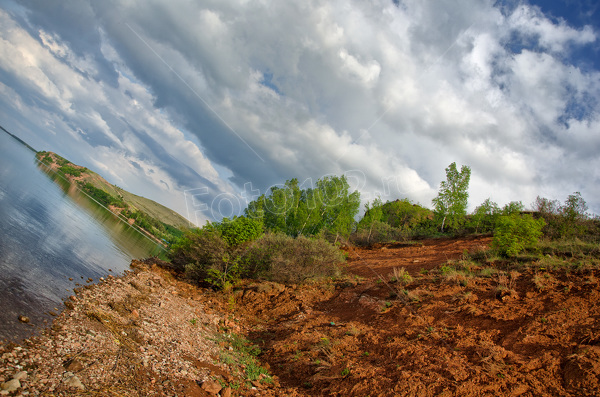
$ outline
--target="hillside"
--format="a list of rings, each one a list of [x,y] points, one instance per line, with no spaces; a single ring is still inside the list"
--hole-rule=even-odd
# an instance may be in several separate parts
[[[172,242],[182,234],[181,230],[189,227],[189,221],[176,212],[152,200],[136,195],[110,183],[98,174],[84,167],[75,164],[52,152],[41,151],[36,154],[37,159],[45,166],[64,177],[72,183],[76,184],[81,190],[99,203],[125,219],[131,224],[137,226],[148,234],[160,241]]]

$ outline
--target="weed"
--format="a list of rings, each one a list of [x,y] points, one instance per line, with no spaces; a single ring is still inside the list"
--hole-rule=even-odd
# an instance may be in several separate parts
[[[490,267],[486,267],[479,272],[479,275],[482,277],[491,277],[498,272],[498,270],[494,268]]]
[[[535,273],[532,279],[532,281],[534,284],[537,290],[540,291],[544,290],[545,286],[545,282],[544,278],[541,274],[537,273]]]
[[[351,370],[348,368],[344,368],[341,372],[341,376],[346,377],[350,375]]]
[[[360,331],[355,325],[351,325],[349,330],[347,332],[346,330],[346,335],[355,336],[361,335],[359,334],[361,333]]]
[[[393,279],[400,283],[400,284],[407,285],[411,283],[412,283],[413,279],[412,277],[405,268],[398,268],[394,267],[393,270]]]
[[[191,318],[193,319],[189,320],[190,324],[195,326],[196,325],[198,320],[195,318]]]
[[[269,383],[273,381],[269,375],[267,370],[261,366],[256,357],[261,354],[260,348],[241,336],[232,333],[221,336],[221,341],[229,343],[232,349],[221,353],[221,360],[227,365],[240,368],[245,374],[246,379],[249,381],[261,380],[262,382]]]

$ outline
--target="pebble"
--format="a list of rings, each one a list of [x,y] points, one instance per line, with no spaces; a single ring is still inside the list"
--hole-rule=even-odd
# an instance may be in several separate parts
[[[4,383],[0,386],[0,388],[4,391],[11,392],[16,390],[21,387],[20,381],[17,379],[13,379],[9,381]]]
[[[79,378],[71,372],[66,372],[65,374],[65,378],[64,382],[67,386],[76,388],[80,390],[85,390],[85,386],[84,386]]]

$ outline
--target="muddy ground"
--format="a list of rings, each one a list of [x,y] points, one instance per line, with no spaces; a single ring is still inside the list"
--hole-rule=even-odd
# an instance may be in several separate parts
[[[192,287],[158,266],[142,266],[138,272],[85,289],[67,303],[68,307],[45,334],[19,346],[0,344],[0,381],[7,382],[26,373],[20,388],[4,395],[60,395],[137,396],[154,395],[229,396],[598,396],[600,388],[600,273],[597,266],[582,266],[577,270],[552,270],[537,266],[518,266],[490,257],[485,265],[477,265],[464,255],[469,252],[486,261],[490,237],[471,237],[457,239],[439,239],[362,248],[348,248],[347,277],[299,286],[246,282],[227,292],[216,292]],[[244,336],[262,349],[258,359],[272,377],[259,376],[252,362],[238,354],[237,349],[257,351],[251,344],[237,343],[237,335]],[[257,380],[248,381],[252,369]],[[68,384],[76,378],[81,384]]]

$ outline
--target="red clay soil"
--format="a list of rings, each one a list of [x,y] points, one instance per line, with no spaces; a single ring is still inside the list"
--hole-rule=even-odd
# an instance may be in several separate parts
[[[369,249],[353,249],[349,251],[348,269],[351,276],[341,281],[293,287],[286,287],[273,283],[248,285],[233,292],[235,304],[234,312],[250,330],[248,337],[259,344],[263,352],[259,358],[278,379],[280,387],[258,390],[260,395],[335,396],[600,396],[600,272],[595,268],[574,272],[526,269],[492,274],[482,267],[472,266],[470,276],[451,271],[452,262],[458,267],[464,251],[484,251],[489,244],[489,237],[474,238],[427,240],[408,245],[384,245]],[[402,283],[392,279],[393,268],[405,267],[412,277],[410,282]],[[222,304],[231,307],[233,300],[230,295]]]

